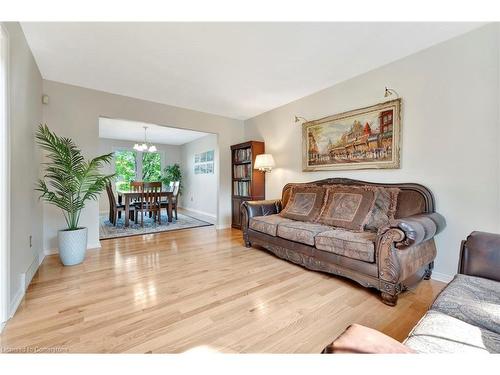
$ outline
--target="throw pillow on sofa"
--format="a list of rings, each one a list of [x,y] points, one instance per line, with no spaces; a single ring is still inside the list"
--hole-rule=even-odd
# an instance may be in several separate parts
[[[326,194],[326,188],[317,186],[303,185],[296,185],[291,188],[290,198],[286,206],[280,213],[281,216],[293,220],[315,222],[319,216],[325,200]]]
[[[327,198],[317,222],[327,225],[346,229],[359,232],[363,230],[368,217],[374,206],[376,197],[377,188],[366,186],[346,186],[339,185],[327,187]]]
[[[397,202],[400,189],[396,188],[377,187],[376,197],[374,206],[369,215],[365,227],[366,230],[376,232],[381,228],[388,226],[393,219],[394,221],[397,206]]]

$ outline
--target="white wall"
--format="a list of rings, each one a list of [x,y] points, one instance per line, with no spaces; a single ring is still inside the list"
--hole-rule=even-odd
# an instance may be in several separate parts
[[[99,152],[98,127],[98,120],[100,116],[138,121],[220,134],[218,138],[221,165],[230,165],[230,145],[241,142],[243,138],[243,122],[219,116],[171,106],[69,85],[43,80],[44,93],[50,96],[50,104],[43,106],[43,118],[49,127],[60,135],[73,138],[87,156],[96,156]],[[227,168],[219,177],[218,227],[225,227],[230,225],[231,210],[231,180],[230,168]],[[44,248],[47,252],[57,247],[57,231],[65,226],[61,213],[49,206],[44,206]],[[90,202],[82,213],[80,224],[89,228],[89,236],[88,247],[98,247],[98,217],[99,211],[98,202]]]
[[[460,241],[473,230],[500,232],[499,174],[499,32],[497,24],[493,24],[443,43],[258,116],[245,122],[245,139],[258,139],[266,141],[266,151],[274,155],[277,166],[266,178],[266,193],[268,199],[280,197],[282,187],[289,182],[310,181],[330,177],[343,177],[382,182],[415,182],[424,184],[434,193],[438,211],[444,215],[448,224],[444,232],[436,237],[438,251],[434,275],[443,279],[456,273]],[[383,90],[386,85],[397,90],[403,99],[402,120],[402,168],[395,170],[383,170],[311,172],[301,172],[301,126],[294,123],[294,115],[299,115],[311,120],[383,101]],[[361,54],[359,58],[370,58]]]
[[[176,163],[181,164],[181,146],[177,145],[173,145],[159,144],[154,142],[154,139],[149,140],[154,143],[158,150],[161,156],[161,167],[162,171],[168,165]],[[113,139],[99,138],[99,154],[112,153],[118,149],[129,150],[133,150],[133,147],[136,142],[119,140]],[[109,212],[109,202],[106,194],[101,194],[99,201],[99,210],[101,214]],[[104,173],[112,174],[115,173],[114,160],[111,164],[102,169]]]
[[[42,207],[34,188],[39,175],[40,152],[35,145],[34,133],[42,120],[42,107],[41,103],[42,87],[42,78],[19,24],[9,22],[4,24],[9,34],[10,54],[9,68],[10,102],[11,180],[11,212],[10,291],[10,299],[11,311],[15,309],[39,264],[39,258],[42,248],[42,230],[43,224]],[[30,247],[30,234],[32,238],[32,247]]]
[[[219,172],[219,155],[217,144],[217,135],[211,134],[204,137],[185,144],[181,146],[182,161],[181,164],[183,179],[183,190],[180,202],[181,207],[187,209],[215,218],[217,214],[217,184]],[[214,174],[194,174],[193,165],[194,167],[194,154],[205,152],[211,150],[215,150],[214,161]]]

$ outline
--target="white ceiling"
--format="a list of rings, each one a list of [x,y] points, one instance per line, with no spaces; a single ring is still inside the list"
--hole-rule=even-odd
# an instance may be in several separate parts
[[[104,138],[129,141],[140,142],[144,141],[144,126],[148,126],[147,133],[147,141],[156,144],[181,145],[208,135],[208,133],[162,126],[140,122],[117,119],[112,119],[101,117],[99,119],[99,137]]]
[[[43,77],[47,79],[147,100],[193,109],[239,119],[246,119],[290,102],[478,27],[482,23],[367,23],[160,23],[33,23],[23,22],[22,27]]]

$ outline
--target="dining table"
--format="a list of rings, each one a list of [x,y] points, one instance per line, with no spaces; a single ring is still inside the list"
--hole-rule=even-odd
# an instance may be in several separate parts
[[[124,222],[125,227],[129,227],[129,216],[131,203],[136,200],[140,199],[142,192],[133,191],[117,190],[118,200],[118,204],[125,204],[125,224]],[[172,222],[172,206],[173,190],[163,190],[159,193],[161,199],[166,198],[167,208],[167,212],[168,222]],[[166,202],[162,200],[164,203]]]

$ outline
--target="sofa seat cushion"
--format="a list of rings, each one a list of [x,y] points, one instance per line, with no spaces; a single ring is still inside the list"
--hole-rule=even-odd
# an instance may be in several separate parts
[[[331,229],[331,227],[319,224],[306,222],[297,221],[281,222],[278,226],[277,236],[285,239],[301,243],[312,246],[314,246],[315,242],[315,236],[320,233]]]
[[[432,309],[454,317],[468,323],[500,334],[500,282],[478,277],[458,274],[446,288],[441,293],[432,305]]]
[[[500,335],[494,332],[478,327],[435,310],[430,310],[426,314],[414,328],[404,343],[406,345],[412,349],[420,353],[500,353]]]
[[[278,214],[272,214],[274,215],[260,216],[250,218],[249,225],[250,229],[263,233],[273,236],[277,236],[277,230],[278,224],[283,223],[292,222],[292,220],[283,217]]]
[[[375,241],[377,236],[376,233],[365,231],[367,232],[354,232],[338,229],[330,229],[315,236],[315,245],[317,249],[329,252],[351,258],[368,262],[375,262]]]

